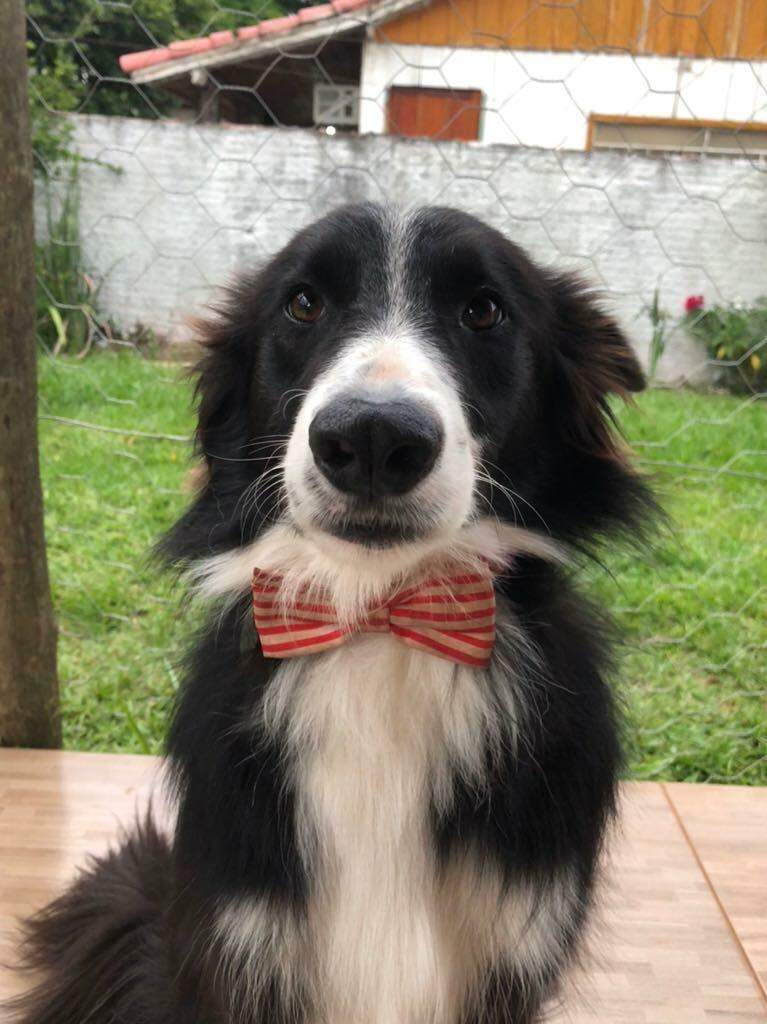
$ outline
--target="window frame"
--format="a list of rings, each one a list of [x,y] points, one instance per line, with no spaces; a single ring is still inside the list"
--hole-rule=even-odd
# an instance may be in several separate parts
[[[767,141],[767,122],[742,122],[726,120],[681,118],[607,114],[602,114],[591,112],[588,119],[586,151],[628,151],[635,150],[659,153],[672,153],[713,156],[717,155],[767,158],[767,145],[763,148],[750,148],[746,145],[729,148],[709,147],[705,145],[689,147],[681,146],[650,146],[639,143],[633,145],[628,143],[624,146],[595,144],[599,125],[626,126],[644,126],[654,128],[686,128],[707,132],[712,131],[762,134]]]

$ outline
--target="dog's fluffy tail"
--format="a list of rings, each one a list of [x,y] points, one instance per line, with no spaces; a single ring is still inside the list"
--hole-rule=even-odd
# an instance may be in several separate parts
[[[148,817],[116,850],[90,864],[63,895],[35,915],[26,924],[21,946],[22,968],[34,975],[36,983],[29,991],[0,1008],[0,1018],[19,1024],[151,1024],[170,1019],[162,1009],[168,998],[162,935],[163,918],[171,890],[171,858],[168,844]]]

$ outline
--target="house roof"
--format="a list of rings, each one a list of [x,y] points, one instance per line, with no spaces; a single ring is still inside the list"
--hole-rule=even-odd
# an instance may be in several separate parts
[[[125,54],[119,58],[120,67],[136,83],[147,83],[171,79],[197,69],[214,68],[243,61],[280,49],[288,42],[292,46],[308,45],[338,34],[381,23],[424,4],[430,0],[330,0],[330,2],[302,8],[297,13],[270,19],[233,31],[218,31],[202,37],[171,42],[166,46]]]

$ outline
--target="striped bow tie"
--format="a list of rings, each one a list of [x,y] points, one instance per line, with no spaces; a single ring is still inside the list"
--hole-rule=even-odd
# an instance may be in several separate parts
[[[405,644],[443,658],[471,666],[486,667],[490,660],[495,637],[495,598],[491,576],[478,574],[466,574],[439,580],[429,580],[399,593],[384,606],[374,609],[360,622],[351,626],[343,626],[338,622],[331,605],[314,600],[299,600],[287,605],[277,601],[281,577],[255,569],[252,586],[254,620],[264,656],[272,658],[285,658],[317,653],[340,646],[354,633],[391,633]]]

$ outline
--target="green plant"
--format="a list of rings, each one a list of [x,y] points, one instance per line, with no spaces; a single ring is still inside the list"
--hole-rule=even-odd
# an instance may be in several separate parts
[[[701,303],[691,307],[688,301],[685,323],[687,330],[704,345],[709,356],[715,365],[717,383],[733,393],[755,393],[767,390],[767,297],[762,297],[749,304],[737,301],[705,308]]]
[[[648,314],[652,327],[652,332],[650,340],[648,374],[650,381],[654,381],[658,365],[666,349],[670,316],[668,312],[660,306],[659,297],[659,290],[657,287],[653,294],[652,304],[644,306],[642,311]]]
[[[75,160],[55,179],[44,177],[37,185],[43,190],[46,218],[45,240],[36,245],[36,332],[39,345],[57,356],[63,352],[82,358],[88,354],[97,338],[111,338],[112,326],[97,310],[99,287],[84,269],[79,227],[80,195],[78,164]],[[55,184],[63,185],[59,195],[54,192]]]
[[[76,77],[76,68],[72,58],[67,52],[57,52],[49,57],[47,62],[34,61],[33,44],[27,43],[30,54],[28,62],[29,78],[29,104],[33,151],[36,171],[46,176],[51,175],[59,163],[72,157],[69,147],[73,130],[71,122],[63,115],[76,109],[77,101],[70,84]]]
[[[131,349],[147,358],[159,358],[166,342],[165,338],[159,335],[153,328],[138,321],[123,338]]]
[[[300,6],[292,1],[284,5],[276,0],[239,0],[231,5],[215,0],[139,0],[111,2],[100,0],[26,0],[29,28],[30,101],[33,125],[33,143],[39,166],[46,167],[67,149],[66,119],[59,115],[75,111],[92,114],[151,117],[167,115],[179,106],[178,100],[168,90],[139,89],[129,82],[118,67],[120,55],[221,29],[235,29]]]

